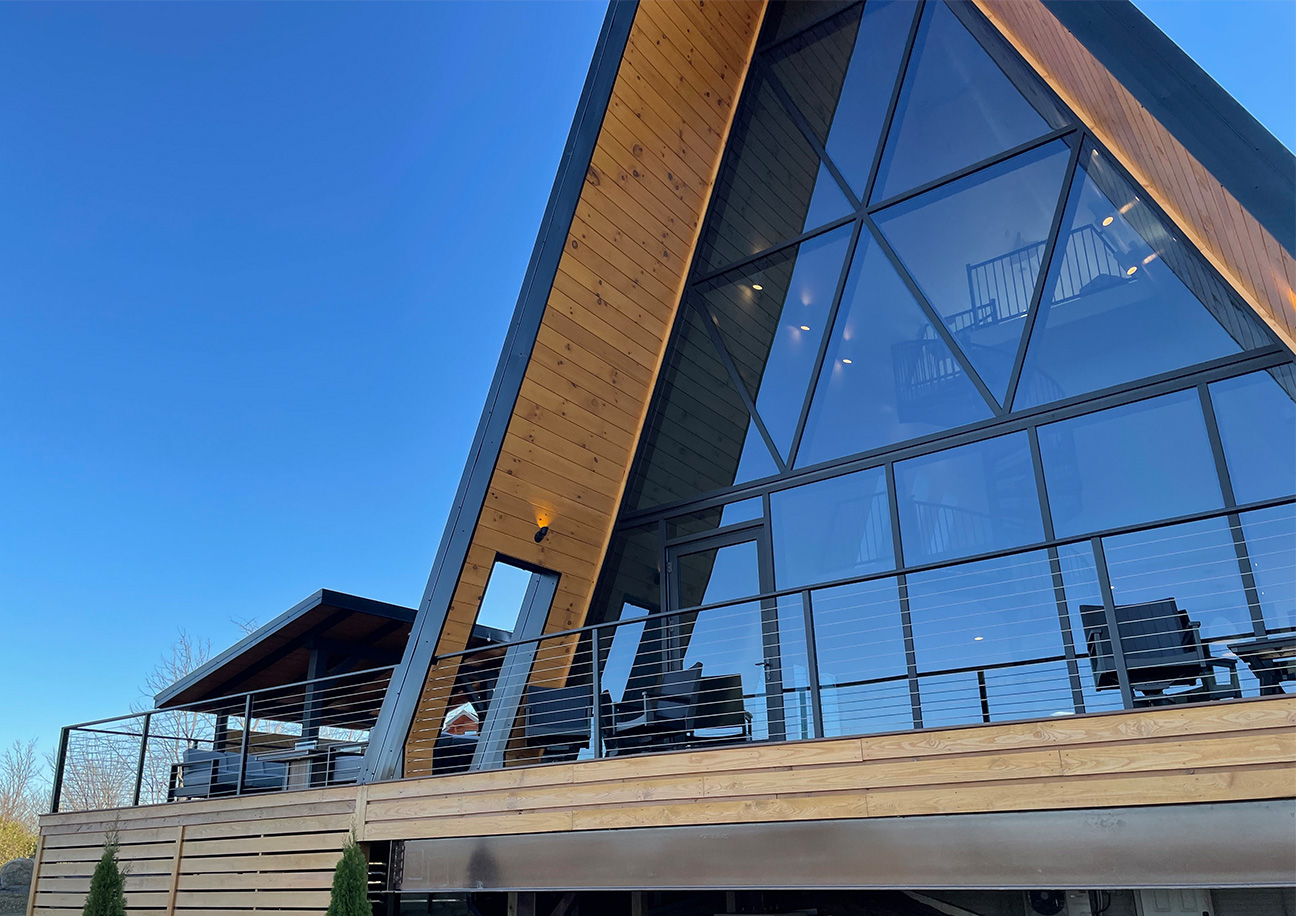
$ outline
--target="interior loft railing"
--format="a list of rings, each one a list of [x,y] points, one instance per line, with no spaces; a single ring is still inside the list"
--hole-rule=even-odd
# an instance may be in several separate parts
[[[51,811],[94,810],[191,799],[215,798],[354,782],[394,666],[386,666],[64,727],[56,756]]]
[[[949,317],[948,324],[954,333],[985,327],[1024,316],[1029,310],[1046,242],[1039,241],[967,267],[970,308]],[[1050,292],[1050,301],[1055,305],[1079,297],[1094,288],[1095,283],[1104,288],[1117,283],[1134,282],[1134,277],[1127,276],[1118,254],[1097,225],[1085,225],[1072,230],[1061,243],[1055,289]]]
[[[969,336],[971,332],[1022,319],[1029,310],[1046,243],[1042,241],[1028,244],[1003,255],[967,266],[970,307],[946,317],[946,323],[966,352],[981,351],[989,361],[1002,358],[994,348],[981,347]],[[899,409],[906,420],[939,423],[941,410],[958,411],[948,400],[949,385],[965,373],[937,332],[928,326],[920,338],[896,343],[891,352]],[[1137,275],[1131,276],[1098,226],[1086,225],[1071,231],[1063,244],[1054,287],[1049,293],[1053,306],[1080,300],[1086,295],[1136,281]],[[1060,398],[1062,390],[1043,373],[1032,373],[1023,380],[1036,404]]]

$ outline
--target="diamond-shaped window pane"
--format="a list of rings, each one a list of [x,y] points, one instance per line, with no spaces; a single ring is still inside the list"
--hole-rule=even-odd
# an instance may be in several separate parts
[[[1059,201],[1071,148],[1060,139],[917,196],[878,213],[877,224],[932,306],[936,309],[978,373],[998,399],[1004,398],[1032,298],[1047,238]]]
[[[662,370],[662,380],[650,411],[626,499],[628,506],[645,508],[692,497],[702,493],[776,473],[778,469],[748,413],[744,401],[721,360],[697,311],[685,306],[678,320],[679,324]]]
[[[772,255],[710,283],[698,292],[698,301],[715,316],[725,344],[774,443],[784,456],[788,454],[829,316],[832,301],[843,267],[852,227],[845,226]]]
[[[861,9],[857,7],[810,30],[778,50],[770,67],[856,194],[863,194],[881,134],[916,5],[905,0],[874,0]]]
[[[1063,115],[1054,109],[1040,113],[944,3],[928,3],[920,26],[873,195],[876,203],[1036,138],[1065,123]],[[1022,69],[1014,68],[1019,82],[1035,79]],[[1046,92],[1031,91],[1039,105],[1047,98]]]
[[[698,266],[703,273],[726,266],[852,212],[848,200],[784,106],[769,80],[757,72],[745,94],[729,140],[699,251]]]
[[[1082,161],[1072,187],[1060,238],[1045,287],[1047,296],[1034,326],[1014,407],[1029,407],[1162,373],[1271,343],[1272,338],[1256,318],[1105,159],[1094,151]]]
[[[800,468],[989,418],[992,414],[961,365],[928,320],[877,244],[865,236],[858,244],[796,460]]]

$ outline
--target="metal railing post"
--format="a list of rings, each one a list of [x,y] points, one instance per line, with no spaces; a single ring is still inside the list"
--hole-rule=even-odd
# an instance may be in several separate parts
[[[811,591],[807,589],[802,592],[802,597],[807,658],[808,677],[814,737],[821,738],[825,736],[824,720],[822,706],[817,655],[817,648]]]
[[[150,730],[152,712],[144,713],[135,784],[132,799],[132,807],[139,805]]]
[[[1126,709],[1135,709],[1135,701],[1124,651],[1123,643],[1106,561],[1104,546],[1100,537],[1093,537],[1090,543],[1094,555],[1095,567],[1099,582],[1112,657],[1123,704]]]
[[[70,735],[71,727],[62,727],[61,732],[54,773],[50,809],[51,813],[58,813],[60,805],[60,797],[64,779],[66,758]]]
[[[596,759],[603,757],[603,747],[601,725],[601,678],[599,669],[600,653],[600,630],[596,629],[591,632],[591,686],[592,692],[591,749],[593,755]]]
[[[244,794],[251,731],[252,726],[253,696],[250,692],[245,698],[243,732],[241,738],[241,747],[236,790],[236,795]]]

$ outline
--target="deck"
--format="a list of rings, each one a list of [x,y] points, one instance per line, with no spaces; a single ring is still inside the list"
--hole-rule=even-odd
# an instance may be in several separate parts
[[[43,821],[31,913],[65,916],[79,912],[106,830],[117,824],[124,858],[133,867],[127,885],[131,913],[233,916],[261,909],[319,912],[326,906],[333,865],[350,830],[365,842],[571,834],[598,830],[900,818],[917,816],[1213,804],[1294,798],[1296,790],[1296,697],[1274,697],[1222,703],[794,743],[761,744],[536,766],[354,786],[45,816]]]

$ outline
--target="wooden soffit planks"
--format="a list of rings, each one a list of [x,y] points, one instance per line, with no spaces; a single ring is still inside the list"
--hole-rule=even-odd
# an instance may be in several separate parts
[[[765,0],[644,0],[638,6],[523,382],[436,648],[437,656],[464,648],[497,554],[538,565],[561,574],[546,631],[559,631],[582,625],[611,533],[732,120],[765,9]],[[405,771],[408,777],[427,771],[453,673],[444,664],[429,671],[406,744]],[[550,529],[542,544],[533,539],[542,524]]]
[[[1167,213],[1211,263],[1290,349],[1296,351],[1296,261],[1274,238],[1168,130],[1054,17],[1040,0],[975,0],[976,5]]]

